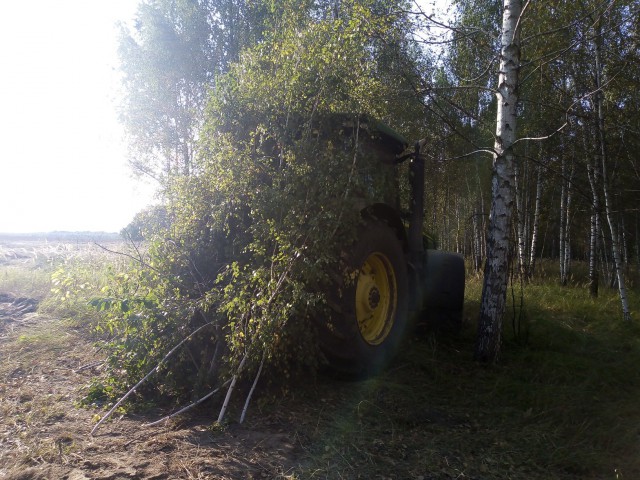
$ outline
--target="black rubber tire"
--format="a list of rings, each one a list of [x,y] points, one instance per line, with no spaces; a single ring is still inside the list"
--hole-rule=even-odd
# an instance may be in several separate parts
[[[339,274],[335,275],[334,289],[328,294],[331,311],[328,317],[318,322],[318,335],[320,347],[331,370],[349,378],[360,378],[370,376],[384,367],[396,352],[406,328],[408,312],[408,280],[407,267],[401,242],[390,227],[381,222],[373,221],[364,225],[359,232],[358,239],[346,253],[346,258]],[[394,293],[385,296],[389,298],[395,297],[395,309],[389,309],[385,315],[384,328],[380,333],[370,334],[367,340],[358,323],[356,301],[357,285],[361,278],[366,278],[366,274],[362,273],[363,265],[368,268],[372,259],[382,259],[386,267],[384,277],[389,278],[388,271],[392,272],[394,281],[389,279],[389,291]],[[377,288],[372,288],[368,294],[371,299],[371,291],[379,292]],[[383,302],[379,297],[374,303]],[[359,294],[362,299],[362,289]]]
[[[455,334],[461,330],[463,317],[465,282],[465,269],[463,256],[457,254],[432,250],[427,250],[426,277],[424,287],[425,294],[421,317],[425,320],[429,329]]]

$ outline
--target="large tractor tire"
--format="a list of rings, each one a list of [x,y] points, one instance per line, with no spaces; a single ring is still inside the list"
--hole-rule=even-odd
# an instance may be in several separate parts
[[[427,250],[425,272],[425,280],[423,286],[424,297],[422,308],[422,318],[430,329],[456,334],[460,331],[462,325],[464,300],[465,280],[465,269],[463,256],[456,254],[432,250]]]
[[[320,322],[319,329],[320,346],[332,370],[352,378],[366,377],[380,370],[394,354],[401,340],[407,324],[408,306],[408,273],[401,242],[390,227],[381,222],[370,221],[360,230],[357,241],[346,252],[345,263],[336,279],[334,291],[329,294],[329,303],[332,311],[329,317]]]

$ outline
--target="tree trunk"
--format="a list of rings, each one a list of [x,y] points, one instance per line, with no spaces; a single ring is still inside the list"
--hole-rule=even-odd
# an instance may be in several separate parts
[[[486,255],[486,224],[485,205],[482,185],[481,184],[477,163],[476,165],[476,177],[478,185],[478,196],[479,214],[476,215],[477,223],[478,227],[476,239],[478,247],[478,254],[475,261],[476,272],[480,272],[483,260]]]
[[[504,0],[504,8],[502,20],[497,102],[496,136],[494,150],[492,189],[492,197],[487,244],[487,255],[475,351],[476,360],[484,362],[495,362],[499,357],[502,333],[502,321],[505,308],[509,266],[510,228],[513,206],[513,165],[515,161],[513,147],[516,137],[518,90],[518,78],[520,63],[520,50],[518,30],[522,7],[521,0]]]
[[[562,165],[562,181],[560,223],[560,271],[561,283],[563,286],[567,285],[569,277],[571,265],[571,244],[570,240],[571,230],[571,214],[572,192],[572,186],[574,171],[573,163],[567,177],[567,167],[563,158]]]
[[[561,186],[560,201],[559,224],[558,232],[559,236],[558,242],[559,248],[559,262],[560,284],[564,286],[566,285],[565,258],[565,244],[566,202],[567,195],[566,190],[566,162],[563,156],[561,163]]]
[[[620,214],[620,241],[622,249],[622,259],[623,273],[628,275],[629,271],[629,254],[625,223],[624,220],[624,215]]]
[[[482,247],[484,243],[483,238],[483,234],[481,226],[481,218],[478,217],[482,214],[474,213],[472,218],[473,232],[474,258],[474,269],[475,273],[480,272],[482,264]]]
[[[525,218],[528,214],[525,208],[524,194],[525,190],[525,182],[521,187],[520,170],[517,162],[515,162],[514,167],[515,200],[516,204],[516,225],[517,241],[518,267],[521,278],[526,278],[526,272],[528,268],[525,252],[525,246],[526,242],[525,237]]]
[[[631,319],[621,261],[617,227],[614,217],[609,192],[607,166],[607,156],[604,111],[604,94],[602,90],[603,84],[602,74],[603,70],[601,49],[602,45],[602,31],[601,19],[596,24],[596,34],[594,40],[596,75],[596,89],[595,100],[597,119],[597,140],[599,144],[599,151],[601,163],[602,183],[602,188],[605,207],[605,213],[611,237],[611,245],[614,271],[617,280],[624,321]]]
[[[526,276],[530,279],[535,270],[536,249],[537,247],[539,231],[540,208],[542,193],[542,167],[539,165],[538,170],[536,186],[536,192],[533,222],[530,251],[529,268]]]
[[[589,253],[589,293],[592,298],[597,298],[599,285],[598,259],[600,244],[600,200],[598,190],[598,186],[600,175],[599,163],[596,161],[594,166],[589,166],[587,172],[592,194],[592,207],[590,230]]]
[[[640,276],[640,228],[638,216],[638,213],[636,213],[635,217],[636,229],[635,242],[636,252],[636,275]]]
[[[572,195],[573,188],[572,187],[574,168],[572,163],[571,170],[567,185],[566,210],[564,232],[565,230],[564,241],[565,239],[564,254],[565,285],[567,284],[571,271],[571,260],[572,256],[571,243],[571,217]]]

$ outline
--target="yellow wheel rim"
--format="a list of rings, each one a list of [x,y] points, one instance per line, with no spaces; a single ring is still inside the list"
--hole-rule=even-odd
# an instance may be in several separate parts
[[[371,345],[380,345],[389,334],[394,321],[397,304],[397,290],[395,274],[392,266],[387,257],[381,253],[375,252],[368,256],[364,262],[357,279],[355,299],[356,303],[356,316],[360,332],[364,340]]]

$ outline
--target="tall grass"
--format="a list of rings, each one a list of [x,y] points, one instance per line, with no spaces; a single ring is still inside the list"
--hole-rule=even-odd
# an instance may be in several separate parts
[[[109,252],[97,245],[85,242],[67,243],[62,242],[52,243],[41,241],[23,241],[0,243],[0,292],[11,297],[28,297],[39,301],[39,312],[81,323],[93,320],[96,312],[87,303],[92,296],[99,296],[101,289],[109,282],[109,278],[112,273],[125,270],[130,259]],[[111,242],[109,249],[119,250],[125,247],[124,243]]]
[[[16,266],[0,266],[0,292],[15,297],[26,297],[33,298],[39,301],[43,299],[49,294],[50,288],[50,271],[39,268],[28,268]]]

